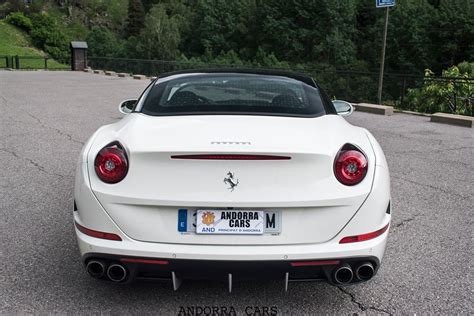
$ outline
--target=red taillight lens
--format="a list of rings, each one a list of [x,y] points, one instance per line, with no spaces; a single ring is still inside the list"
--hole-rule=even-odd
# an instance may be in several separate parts
[[[120,143],[116,142],[105,146],[97,155],[94,162],[95,166],[95,170],[98,177],[104,182],[114,184],[112,183],[117,183],[124,179],[128,171],[128,162],[127,157],[125,151]]]
[[[236,154],[198,154],[194,155],[174,155],[170,157],[173,159],[185,159],[206,160],[289,160],[292,158],[288,156],[262,155],[258,155]]]
[[[356,149],[344,149],[348,147],[344,146],[340,151],[336,157],[334,167],[334,171],[335,175],[339,182],[343,184],[348,186],[355,185],[359,183],[365,178],[367,171],[368,167],[368,163],[366,158],[363,153]]]
[[[89,236],[97,238],[111,240],[118,241],[122,241],[121,237],[115,234],[93,230],[85,227],[75,222],[75,224],[78,230],[83,233]]]
[[[376,231],[360,235],[350,236],[342,238],[339,243],[341,244],[346,243],[351,243],[365,241],[373,239],[383,234],[389,228],[389,224],[387,224],[387,225],[380,229]]]

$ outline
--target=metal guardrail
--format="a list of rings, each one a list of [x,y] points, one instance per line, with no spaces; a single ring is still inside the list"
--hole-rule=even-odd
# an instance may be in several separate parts
[[[307,74],[314,78],[328,93],[330,97],[336,97],[356,103],[376,103],[378,72],[369,72],[338,69],[297,68],[271,68],[273,69],[294,71]],[[173,61],[138,59],[103,57],[88,57],[88,66],[94,69],[98,69],[152,76],[157,76],[162,73],[180,70],[202,68],[263,68],[258,66],[184,61]],[[385,73],[384,78],[383,96],[385,100],[401,109],[409,109],[406,100],[408,89],[420,88],[427,82],[433,82],[451,84],[455,87],[459,84],[469,84],[469,91],[474,91],[474,78],[444,77],[426,77],[422,74]],[[16,56],[0,56],[0,68],[25,69],[64,70],[70,69],[70,59],[57,61],[47,56]],[[473,116],[474,95],[470,92],[466,95],[458,95],[454,91],[448,98],[447,103],[451,111],[455,113],[459,107],[466,109],[465,114]]]
[[[7,55],[9,56],[3,55],[5,56],[0,56],[0,68],[21,69],[34,69],[57,70],[61,70],[70,69],[69,63],[70,63],[69,59],[59,60],[53,59],[47,56],[27,56],[13,55],[15,56]]]

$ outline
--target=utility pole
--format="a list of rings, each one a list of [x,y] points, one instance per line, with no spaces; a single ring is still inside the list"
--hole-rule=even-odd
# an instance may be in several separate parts
[[[381,57],[380,70],[378,88],[378,97],[377,95],[378,104],[382,104],[382,98],[383,78],[384,73],[385,55],[386,47],[387,33],[388,25],[389,13],[389,9],[388,5],[385,9],[385,23],[384,27],[383,40]]]

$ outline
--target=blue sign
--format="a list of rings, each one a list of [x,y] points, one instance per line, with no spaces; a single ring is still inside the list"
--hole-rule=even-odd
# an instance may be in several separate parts
[[[395,1],[397,0],[376,0],[376,6],[377,8],[390,7],[395,6]]]

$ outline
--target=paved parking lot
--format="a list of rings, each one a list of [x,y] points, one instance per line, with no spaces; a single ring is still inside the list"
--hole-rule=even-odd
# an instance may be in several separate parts
[[[386,154],[392,176],[393,220],[384,262],[377,276],[367,284],[345,287],[335,287],[322,283],[291,283],[289,293],[284,293],[282,281],[235,283],[233,294],[227,293],[225,284],[210,282],[185,282],[178,292],[173,292],[171,285],[159,283],[139,283],[123,286],[98,281],[88,277],[81,264],[74,234],[71,214],[74,167],[83,143],[99,126],[121,118],[117,106],[122,99],[137,97],[149,81],[72,72],[16,72],[0,71],[0,260],[0,314],[24,312],[135,313],[178,313],[181,306],[233,306],[237,312],[256,311],[255,307],[276,306],[279,312],[295,314],[350,314],[357,313],[380,314],[434,313],[441,314],[473,314],[473,214],[474,152],[473,129],[432,123],[425,117],[397,114],[391,117],[355,113],[348,119],[351,123],[368,128],[380,142]]]

